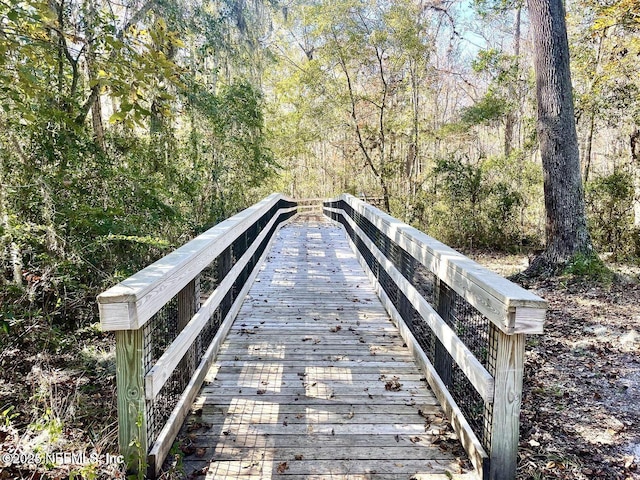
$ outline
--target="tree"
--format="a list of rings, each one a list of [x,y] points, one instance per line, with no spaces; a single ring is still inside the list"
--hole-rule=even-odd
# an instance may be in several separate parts
[[[536,89],[538,112],[537,128],[544,175],[544,192],[546,215],[546,250],[534,260],[529,268],[528,273],[555,271],[578,254],[592,255],[593,251],[587,226],[579,157],[579,150],[575,125],[568,43],[564,8],[561,0],[529,0],[531,24],[534,34]]]

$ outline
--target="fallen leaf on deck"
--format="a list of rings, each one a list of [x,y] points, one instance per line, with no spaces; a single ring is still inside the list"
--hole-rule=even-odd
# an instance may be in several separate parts
[[[198,422],[193,424],[192,424],[187,427],[187,432],[191,432],[197,430],[198,430],[203,427],[203,424]],[[202,410],[201,408],[200,410]]]
[[[399,378],[394,376],[393,378],[385,383],[385,390],[390,391],[397,391],[401,390],[402,385],[399,381]]]
[[[192,444],[194,443],[189,439],[185,439],[181,445],[180,444],[180,449],[186,457],[187,456],[192,454],[196,451],[196,447]]]

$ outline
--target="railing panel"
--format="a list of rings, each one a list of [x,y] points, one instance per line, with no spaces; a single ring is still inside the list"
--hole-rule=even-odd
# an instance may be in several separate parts
[[[324,202],[324,214],[343,225],[363,265],[377,285],[380,297],[399,327],[418,362],[424,367],[427,378],[450,418],[481,478],[501,479],[514,478],[516,469],[524,348],[524,333],[541,333],[547,305],[544,300],[486,269],[454,250],[379,210],[348,195],[342,195],[336,199]]]
[[[275,194],[214,227],[177,250],[100,295],[98,299],[103,330],[116,330],[118,409],[120,450],[132,470],[146,472],[151,477],[157,473],[220,345],[230,326],[278,228],[296,212],[295,203]]]
[[[272,212],[279,202],[286,202],[279,194],[273,194],[262,201],[213,227],[173,252],[98,296],[102,330],[119,330],[140,328],[165,304],[167,298],[172,298],[180,291],[222,252],[232,244],[245,230],[258,221],[265,213]],[[118,315],[110,314],[113,308],[118,308]]]

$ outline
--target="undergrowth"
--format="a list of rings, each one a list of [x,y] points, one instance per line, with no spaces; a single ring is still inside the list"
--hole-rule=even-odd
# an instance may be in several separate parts
[[[590,255],[579,253],[572,258],[565,266],[562,272],[562,276],[569,276],[574,278],[594,281],[605,286],[610,286],[614,281],[616,277],[615,273],[595,254]]]

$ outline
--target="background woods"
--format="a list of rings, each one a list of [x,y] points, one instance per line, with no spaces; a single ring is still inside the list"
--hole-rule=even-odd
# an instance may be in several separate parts
[[[381,196],[386,209],[458,248],[539,249],[544,242],[542,179],[537,138],[533,51],[527,8],[520,3],[433,3],[411,0],[395,2],[360,1],[267,3],[255,2],[112,2],[63,0],[59,2],[2,2],[1,57],[0,211],[3,296],[2,316],[5,327],[17,307],[74,325],[93,318],[93,311],[80,312],[94,292],[148,263],[153,257],[250,203],[269,189],[278,189],[297,197],[327,197],[342,191]],[[634,4],[621,3],[606,7],[585,1],[567,4],[581,173],[586,193],[588,220],[596,248],[620,258],[636,256],[640,209],[637,202],[639,145],[637,60],[638,40]]]
[[[536,254],[544,249],[546,225],[543,163],[534,35],[534,6],[550,2],[511,0],[215,0],[0,0],[0,366],[13,375],[0,375],[0,442],[18,440],[34,445],[59,442],[59,448],[91,444],[113,453],[115,446],[114,366],[112,338],[98,330],[95,295],[274,190],[298,198],[331,197],[343,192],[381,197],[384,210],[452,246],[470,252]],[[640,249],[640,7],[638,0],[606,2],[575,0],[565,2],[574,112],[564,120],[575,126],[576,189],[584,191],[586,221],[594,248],[605,259],[637,267]],[[564,272],[593,273],[595,268],[587,258],[574,258]],[[544,293],[559,303],[554,315],[563,320],[564,295],[554,298],[555,283]],[[578,299],[577,324],[594,314]],[[542,348],[538,361],[557,357],[557,351]],[[558,329],[557,338],[574,336]]]
[[[2,290],[1,315],[6,323],[17,309],[25,322],[24,308],[33,315],[73,327],[95,319],[92,299],[97,290],[138,270],[163,252],[256,199],[258,187],[274,171],[273,157],[265,146],[259,66],[263,55],[258,38],[267,31],[262,4],[210,3],[137,2],[81,1],[39,2],[2,2],[0,99],[2,105],[0,147]]]
[[[327,196],[339,191],[384,196],[392,213],[457,247],[487,247],[503,249],[540,248],[544,242],[543,181],[538,142],[533,40],[528,10],[522,2],[477,1],[473,6],[459,2],[301,2],[288,8],[286,16],[275,16],[276,35],[272,49],[280,67],[269,71],[266,80],[271,136],[289,139],[274,148],[277,158],[287,167],[279,185],[295,196]],[[637,129],[634,117],[638,99],[637,70],[637,32],[632,5],[603,6],[581,1],[566,4],[576,112],[575,116],[583,181],[586,185],[587,214],[596,248],[620,258],[634,254],[637,207]]]

